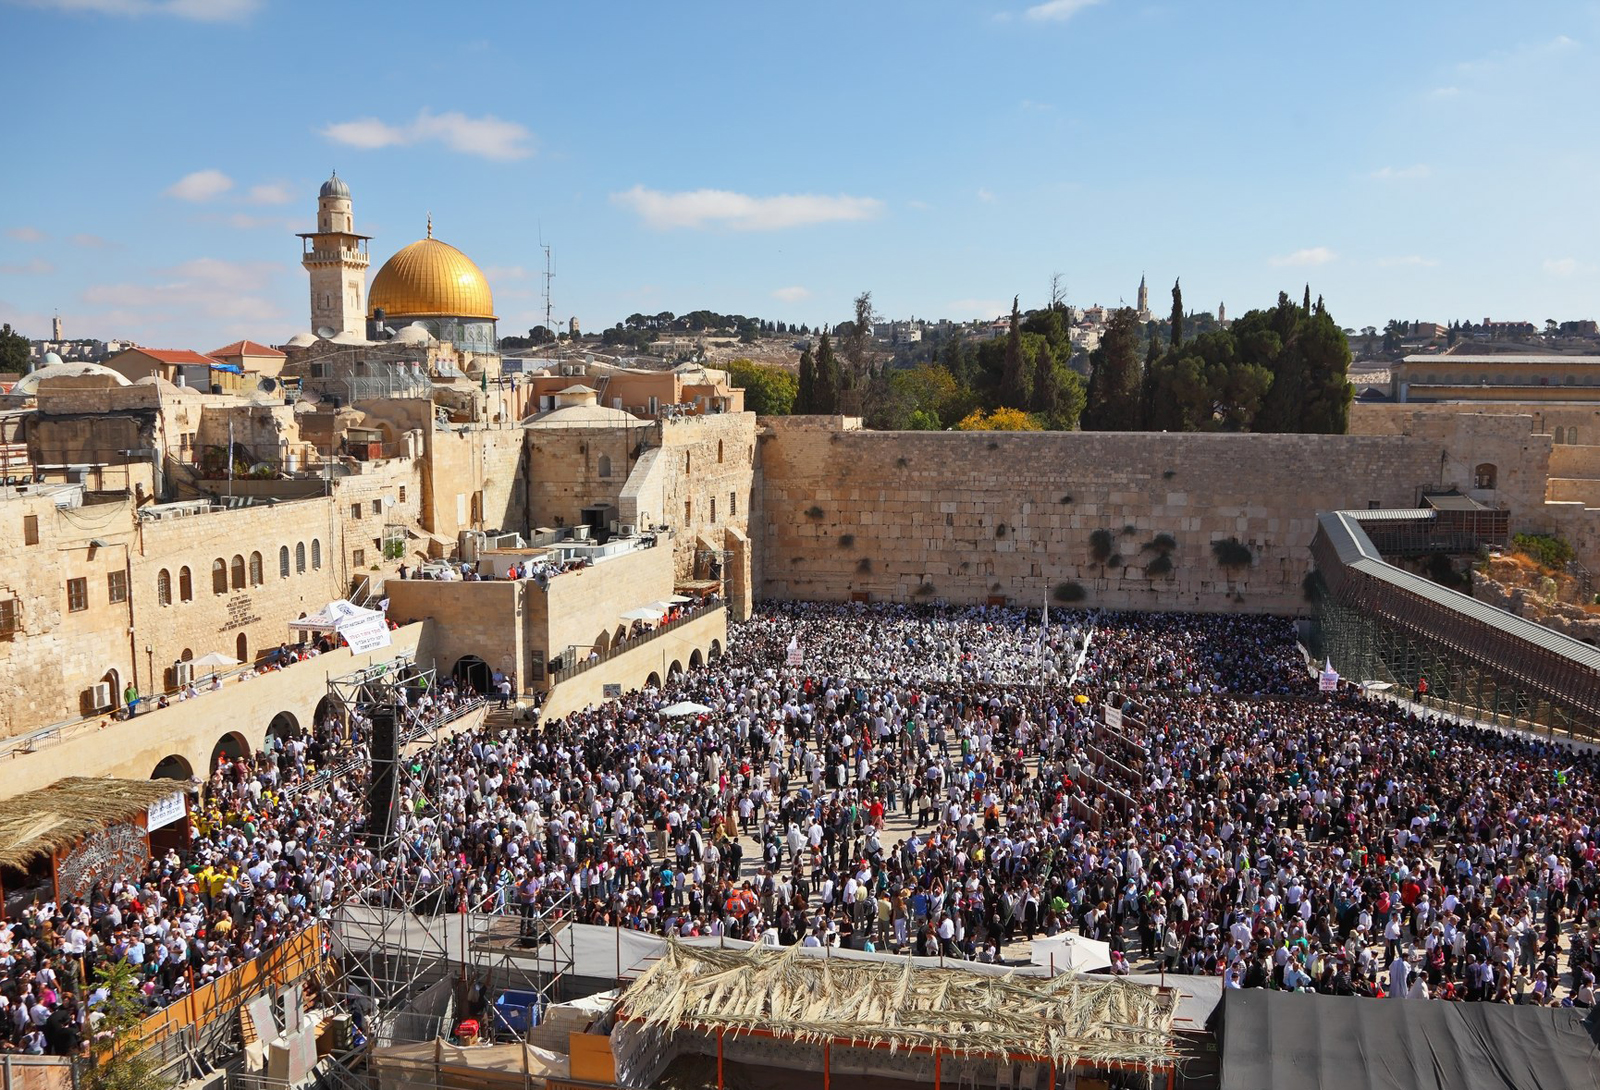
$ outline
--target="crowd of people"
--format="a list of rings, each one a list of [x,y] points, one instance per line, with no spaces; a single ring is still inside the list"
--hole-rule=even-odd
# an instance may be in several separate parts
[[[1033,938],[1072,933],[1108,943],[1114,972],[1143,968],[1223,976],[1226,985],[1350,994],[1591,1005],[1600,934],[1600,831],[1594,754],[1342,694],[1319,694],[1287,620],[1236,615],[1031,613],[1016,609],[766,604],[731,633],[728,653],[705,667],[553,722],[488,725],[454,735],[401,767],[394,810],[398,850],[376,854],[366,825],[371,723],[358,712],[213,768],[195,810],[191,850],[159,857],[140,881],[103,887],[82,903],[36,905],[0,931],[0,1010],[11,1014],[10,1048],[72,1049],[94,1007],[92,968],[108,958],[135,963],[152,1006],[173,999],[264,950],[345,899],[417,890],[427,911],[568,912],[578,921],[667,933],[1016,961]],[[478,696],[450,681],[410,692],[410,717],[448,713]],[[670,718],[664,710],[687,701],[708,711]]]

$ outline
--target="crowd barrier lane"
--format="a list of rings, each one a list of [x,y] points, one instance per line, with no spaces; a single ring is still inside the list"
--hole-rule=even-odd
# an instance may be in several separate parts
[[[242,1007],[257,996],[301,978],[323,962],[321,922],[313,924],[292,938],[214,981],[206,984],[145,1019],[131,1037],[140,1052],[158,1046],[169,1037],[191,1027],[199,1031],[221,1019],[235,1017]]]

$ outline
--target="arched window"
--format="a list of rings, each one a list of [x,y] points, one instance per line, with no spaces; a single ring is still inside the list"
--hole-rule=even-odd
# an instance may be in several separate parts
[[[158,604],[163,606],[170,605],[172,601],[172,581],[170,573],[166,569],[162,569],[158,572],[157,583],[157,592]]]
[[[611,461],[608,454],[600,454],[598,460],[598,475],[602,478],[610,478],[612,471]]]
[[[280,578],[288,578],[290,574],[290,553],[287,546],[280,547],[279,558]]]
[[[249,662],[248,649],[248,639],[246,634],[242,632],[238,635],[236,642],[236,657],[242,662]]]
[[[1486,462],[1477,465],[1474,474],[1474,488],[1479,489],[1496,489],[1497,469],[1495,464]]]
[[[227,590],[227,565],[223,559],[217,558],[213,564],[212,574],[214,594],[225,594]]]
[[[319,540],[313,539],[311,546],[311,557],[313,569],[320,570],[322,562],[322,554]]]
[[[232,585],[234,589],[243,589],[245,585],[246,571],[244,558],[240,555],[236,555],[232,560]]]
[[[263,568],[263,559],[260,552],[252,552],[249,559],[249,580],[251,586],[260,586],[264,583]]]
[[[182,566],[179,573],[179,597],[181,601],[186,602],[192,601],[193,597],[192,579],[190,567]]]
[[[303,574],[306,570],[306,552],[304,543],[297,543],[295,550],[295,554],[296,570],[297,574]]]

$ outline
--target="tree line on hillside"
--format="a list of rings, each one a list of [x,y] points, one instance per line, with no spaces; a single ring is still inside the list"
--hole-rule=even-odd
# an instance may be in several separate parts
[[[1074,368],[1066,305],[1059,298],[1043,309],[1022,313],[1015,298],[1007,336],[974,343],[957,335],[942,345],[935,358],[911,367],[894,368],[871,344],[871,293],[857,297],[855,318],[836,327],[838,344],[826,330],[801,357],[798,376],[782,368],[737,360],[730,367],[733,382],[746,390],[746,407],[760,414],[860,414],[868,427],[885,430],[1060,430],[1345,432],[1353,391],[1346,377],[1350,356],[1347,340],[1320,300],[1295,304],[1283,293],[1273,309],[1251,311],[1227,326],[1197,322],[1183,311],[1180,285],[1174,284],[1172,316],[1164,335],[1146,330],[1130,307],[1114,312],[1088,362],[1088,379]]]

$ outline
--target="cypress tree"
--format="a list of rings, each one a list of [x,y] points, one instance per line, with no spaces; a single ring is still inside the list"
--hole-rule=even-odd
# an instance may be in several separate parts
[[[806,348],[802,353],[799,364],[798,386],[794,411],[798,414],[813,414],[816,410],[815,363],[810,349]]]
[[[830,337],[826,331],[820,336],[814,383],[815,413],[825,415],[832,415],[840,410],[840,369],[834,353]]]
[[[1183,321],[1184,316],[1180,284],[1176,279],[1172,291],[1172,301],[1170,344],[1173,348],[1177,348],[1182,341]],[[1154,340],[1152,337],[1152,352]]]
[[[1311,304],[1311,298],[1309,288],[1309,283],[1306,283],[1304,291],[1304,296],[1302,309],[1305,314],[1309,315],[1312,309]]]
[[[1021,322],[1018,297],[1014,296],[1009,332],[1007,339],[999,400],[1002,406],[1014,408],[1025,409],[1028,401],[1028,392],[1024,376],[1024,363],[1021,342]]]
[[[1056,370],[1054,353],[1048,340],[1041,338],[1035,360],[1030,407],[1033,412],[1048,416],[1057,412],[1060,398],[1060,389]]]

